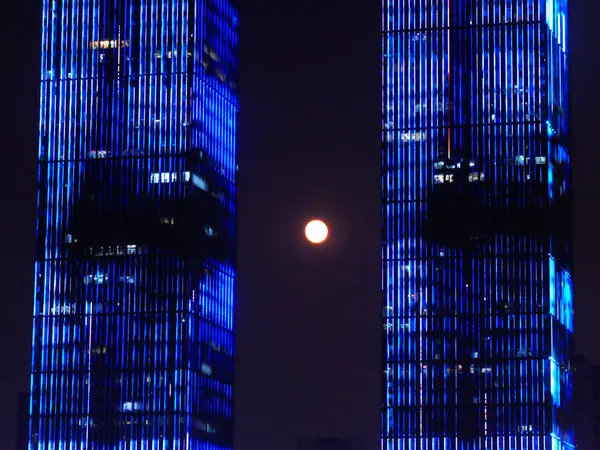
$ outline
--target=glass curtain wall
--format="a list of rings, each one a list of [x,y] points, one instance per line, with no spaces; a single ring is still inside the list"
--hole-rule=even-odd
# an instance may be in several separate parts
[[[124,449],[228,449],[233,446],[232,400],[234,376],[234,310],[236,227],[236,148],[238,45],[236,5],[227,0],[43,0],[37,236],[33,330],[29,450]]]
[[[382,10],[382,126],[383,266],[385,363],[382,420],[382,446],[389,450],[438,449],[573,449],[572,380],[573,290],[572,286],[570,152],[568,144],[567,34],[568,10],[567,0],[383,0]]]

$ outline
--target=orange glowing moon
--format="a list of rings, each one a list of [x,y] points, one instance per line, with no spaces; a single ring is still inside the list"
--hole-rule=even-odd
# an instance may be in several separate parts
[[[305,227],[305,236],[308,241],[314,244],[321,244],[327,239],[328,235],[328,227],[323,221],[319,220],[310,220]]]

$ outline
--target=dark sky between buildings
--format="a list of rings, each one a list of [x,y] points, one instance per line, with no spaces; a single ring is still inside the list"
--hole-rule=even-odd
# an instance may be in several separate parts
[[[380,22],[380,1],[307,0],[300,2],[257,0],[242,2],[241,21],[242,56],[240,133],[238,350],[239,364],[237,399],[238,450],[294,448],[293,436],[304,433],[345,434],[352,429],[375,429],[378,425],[378,382],[372,376],[379,368],[379,227]],[[40,1],[22,0],[4,10],[2,71],[0,216],[0,450],[13,449],[17,393],[28,389],[34,256]],[[600,45],[600,2],[596,0],[572,0],[571,42],[573,150],[574,154],[576,333],[578,351],[600,364],[600,302],[596,287],[600,277]],[[302,220],[311,215],[325,215],[332,224],[332,240],[325,249],[308,248],[302,240]]]

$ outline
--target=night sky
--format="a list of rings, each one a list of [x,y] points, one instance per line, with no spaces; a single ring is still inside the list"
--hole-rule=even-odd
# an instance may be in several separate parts
[[[380,1],[307,0],[300,2],[258,0],[241,2],[241,106],[239,144],[239,233],[237,435],[237,450],[291,450],[300,435],[358,435],[367,441],[367,450],[376,450],[379,421],[380,327],[380,117]],[[0,450],[13,449],[17,393],[28,389],[34,261],[39,60],[39,1],[25,0],[12,3],[13,11],[4,10],[2,70],[2,175],[0,179],[0,298],[2,312],[0,320]],[[600,160],[600,23],[600,0],[571,0],[572,123],[574,152],[576,333],[578,352],[600,364],[600,304],[597,283],[600,278]],[[327,247],[308,247],[302,239],[303,221],[315,215],[330,221],[332,235]]]

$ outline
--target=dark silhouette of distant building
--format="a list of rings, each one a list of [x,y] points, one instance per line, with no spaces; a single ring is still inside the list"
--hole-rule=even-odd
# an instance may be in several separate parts
[[[352,438],[310,438],[304,437],[298,440],[297,450],[362,450],[364,448],[360,439]]]
[[[16,439],[15,450],[27,450],[28,446],[29,418],[29,392],[22,392],[18,394],[18,399],[16,423]]]
[[[592,370],[591,375],[592,386],[591,389],[591,395],[593,400],[591,415],[592,419],[593,441],[593,450],[600,450],[600,365],[595,365]]]
[[[575,379],[574,409],[576,440],[576,445],[578,450],[600,450],[600,366],[592,364],[582,356],[578,356],[575,361],[574,379]]]

